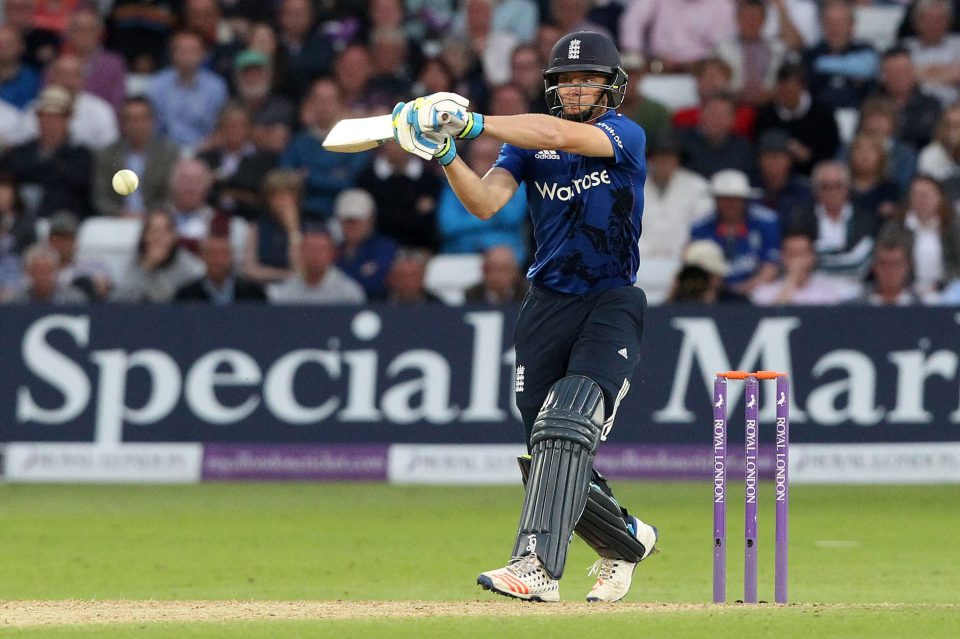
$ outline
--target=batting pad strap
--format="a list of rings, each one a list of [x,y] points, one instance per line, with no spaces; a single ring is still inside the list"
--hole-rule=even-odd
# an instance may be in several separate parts
[[[636,538],[627,526],[622,509],[616,500],[602,490],[597,484],[591,483],[586,505],[582,515],[576,526],[575,532],[602,557],[625,560],[637,564],[647,550]]]
[[[484,116],[478,113],[468,112],[465,119],[465,125],[463,129],[458,135],[459,138],[464,139],[473,139],[477,137],[483,132],[484,126]]]

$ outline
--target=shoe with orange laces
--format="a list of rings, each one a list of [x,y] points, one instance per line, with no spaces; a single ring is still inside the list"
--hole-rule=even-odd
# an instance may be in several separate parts
[[[513,561],[503,568],[485,572],[479,575],[477,582],[483,588],[505,596],[531,601],[550,602],[560,602],[559,591],[559,581],[550,577],[543,567],[536,554],[531,553]]]

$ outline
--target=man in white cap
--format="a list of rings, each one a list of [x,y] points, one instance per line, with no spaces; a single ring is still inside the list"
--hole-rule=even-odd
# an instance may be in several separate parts
[[[380,234],[375,231],[375,203],[373,197],[366,190],[354,188],[342,191],[337,197],[334,203],[334,214],[341,227],[342,239],[336,264],[345,273],[363,286],[368,299],[384,299],[387,293],[386,278],[394,259],[398,247],[395,241]]]
[[[778,275],[780,256],[780,230],[777,214],[752,200],[760,194],[750,187],[746,174],[737,170],[730,169],[716,172],[710,179],[711,190],[716,202],[715,211],[691,229],[691,240],[712,240],[720,246],[730,267],[725,283],[736,293],[748,294],[761,284],[771,281]]]

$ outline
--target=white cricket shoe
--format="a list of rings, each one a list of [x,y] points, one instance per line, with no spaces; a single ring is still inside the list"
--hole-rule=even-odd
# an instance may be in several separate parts
[[[594,563],[589,572],[590,575],[597,574],[597,580],[586,598],[587,602],[615,602],[621,600],[629,591],[632,581],[632,576],[637,564],[621,559],[601,558]],[[644,560],[655,551],[658,534],[656,527],[646,524],[635,517],[631,516],[628,525],[643,546],[645,551],[640,561]]]
[[[499,594],[528,601],[553,602],[560,602],[559,589],[559,581],[550,577],[543,567],[536,554],[531,553],[513,561],[503,568],[485,572],[480,574],[477,580],[478,585]]]

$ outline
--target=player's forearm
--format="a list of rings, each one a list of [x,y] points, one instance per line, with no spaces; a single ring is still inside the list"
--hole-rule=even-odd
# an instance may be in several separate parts
[[[527,149],[543,149],[568,150],[565,146],[571,138],[570,127],[581,126],[577,123],[569,122],[556,117],[540,114],[523,114],[508,116],[487,116],[484,121],[484,133],[515,146]]]
[[[448,165],[443,167],[449,184],[459,200],[470,213],[479,219],[486,220],[494,216],[499,207],[494,208],[493,197],[489,190],[478,175],[458,156]]]

